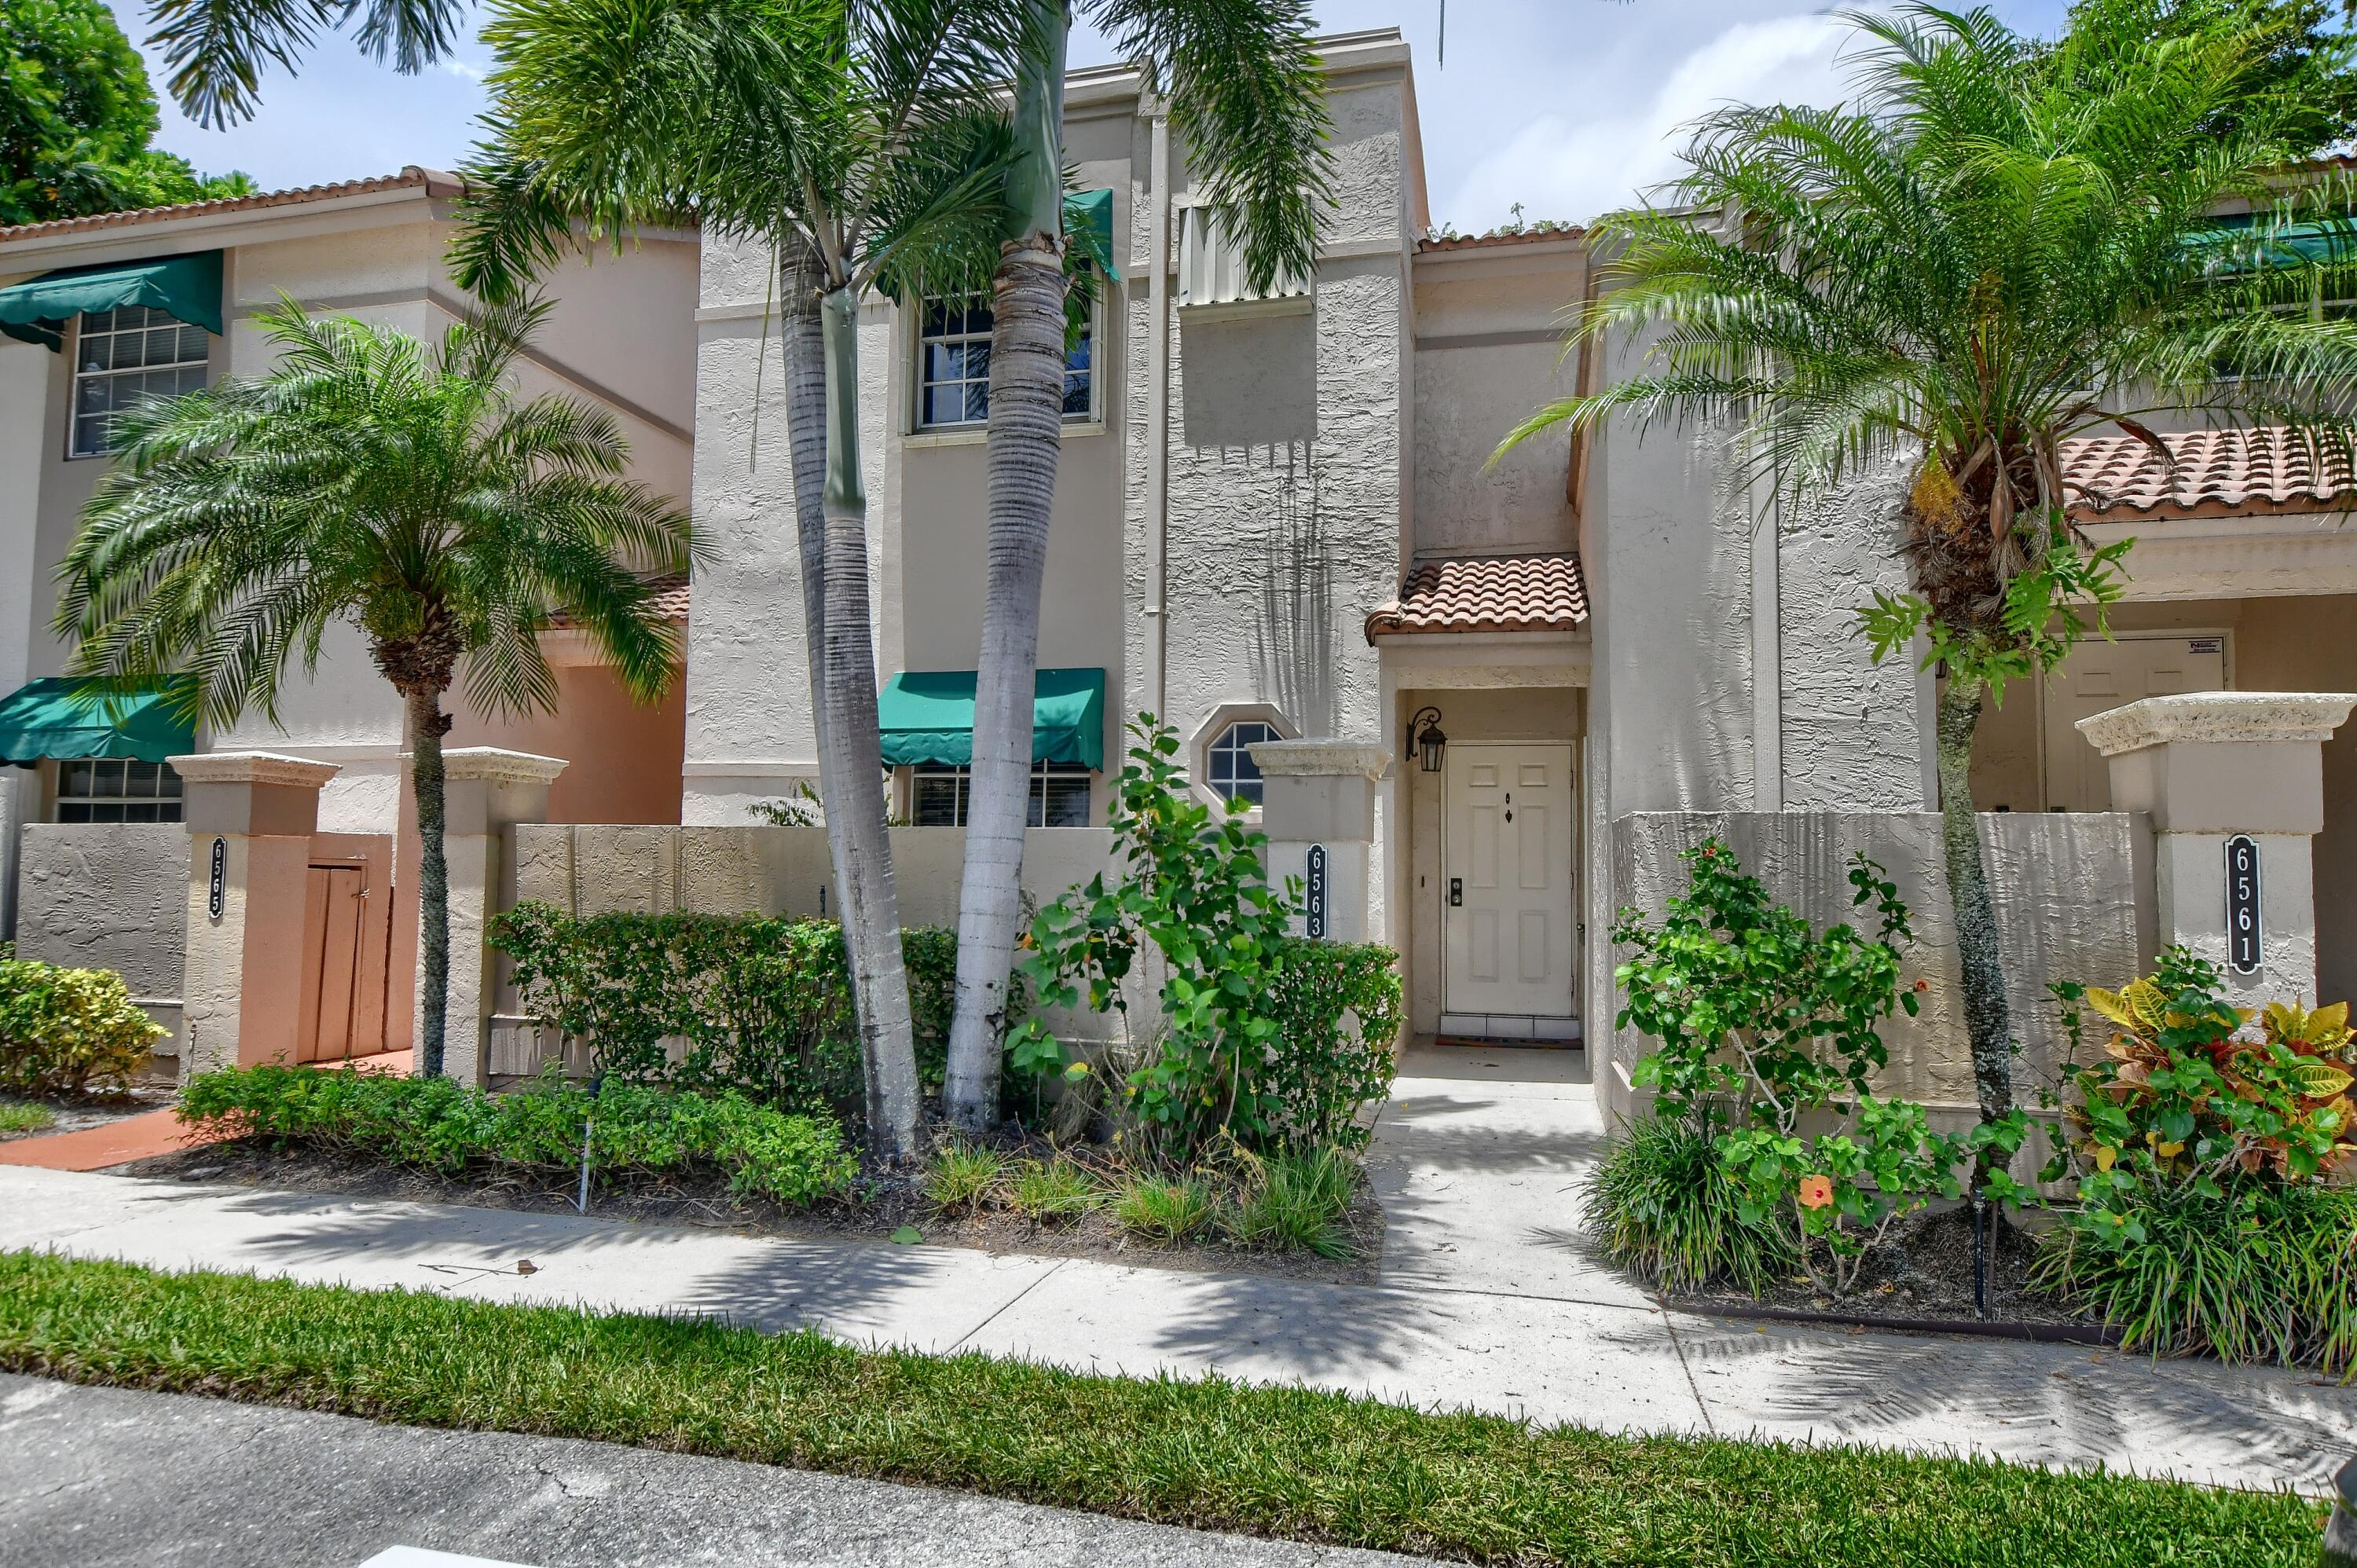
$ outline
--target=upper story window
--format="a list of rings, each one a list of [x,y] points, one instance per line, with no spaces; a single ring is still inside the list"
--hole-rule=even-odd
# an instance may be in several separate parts
[[[55,821],[63,823],[176,822],[182,821],[182,780],[169,764],[126,759],[98,758],[60,761]]]
[[[1205,751],[1209,787],[1224,799],[1258,806],[1264,800],[1264,782],[1260,768],[1248,750],[1252,745],[1286,738],[1272,724],[1255,719],[1232,723],[1212,738]]]
[[[1086,827],[1090,822],[1092,773],[1083,764],[1035,763],[1030,776],[1028,825],[1034,827]],[[927,767],[912,769],[910,822],[917,826],[966,826],[970,790],[970,772],[964,767]]]
[[[979,426],[987,422],[993,308],[983,295],[962,300],[928,300],[925,305],[920,335],[919,424],[920,429],[936,430]],[[1063,413],[1067,421],[1091,419],[1096,413],[1092,329],[1085,328],[1068,353],[1064,386]]]
[[[148,400],[200,389],[205,383],[209,351],[208,334],[202,327],[181,322],[163,311],[142,306],[124,306],[107,312],[81,316],[75,341],[74,400],[68,456],[74,457],[100,456],[114,449],[113,427],[115,415]]]

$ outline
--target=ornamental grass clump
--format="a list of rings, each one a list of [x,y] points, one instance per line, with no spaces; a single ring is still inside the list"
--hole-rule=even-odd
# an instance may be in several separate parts
[[[1196,1238],[1211,1223],[1216,1197],[1209,1184],[1196,1176],[1148,1176],[1129,1178],[1119,1189],[1112,1208],[1116,1224],[1125,1236],[1160,1246],[1177,1246]]]
[[[1743,1194],[1727,1174],[1711,1136],[1688,1117],[1652,1114],[1628,1122],[1587,1181],[1583,1194],[1587,1225],[1602,1251],[1615,1263],[1669,1293],[1695,1293],[1723,1280],[1757,1297],[1800,1267],[1796,1229],[1781,1209],[1748,1219],[1742,1211]]]
[[[2071,1049],[2059,1101],[2064,1135],[2041,1177],[2074,1188],[2033,1265],[2032,1283],[2120,1327],[2126,1345],[2164,1356],[2207,1352],[2231,1361],[2266,1361],[2357,1373],[2357,1194],[2337,1181],[2357,1152],[2352,1123],[2357,1047],[2344,1003],[2309,1011],[2295,1004],[2244,1009],[2227,1001],[2217,966],[2179,946],[2164,951],[2157,973],[2115,991],[2058,983]],[[2098,1057],[2080,1066],[2086,1040],[2082,1002],[2112,1026]]]
[[[932,1153],[920,1180],[925,1197],[938,1208],[948,1214],[971,1214],[985,1205],[999,1186],[1006,1166],[1006,1157],[996,1150],[955,1142]]]

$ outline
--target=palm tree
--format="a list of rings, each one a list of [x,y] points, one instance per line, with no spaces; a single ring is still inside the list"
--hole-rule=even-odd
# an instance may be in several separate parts
[[[1006,222],[995,277],[986,459],[990,525],[960,911],[957,986],[943,1097],[949,1117],[972,1131],[996,1117],[1008,980],[1019,919],[1020,876],[1028,802],[1040,598],[1060,450],[1064,393],[1067,255],[1062,223],[1062,98],[1071,0],[1027,0],[1033,20],[1029,46],[1013,60],[1016,158],[1006,176]],[[1329,192],[1329,122],[1304,0],[1078,0],[1077,7],[1165,92],[1197,187],[1244,246],[1250,284],[1264,290],[1279,275],[1308,276],[1314,266],[1319,209]]]
[[[289,658],[315,671],[324,634],[339,621],[356,626],[404,705],[420,838],[423,993],[416,1069],[428,1077],[442,1071],[449,957],[442,740],[451,723],[441,703],[463,663],[465,698],[479,712],[516,714],[554,708],[558,686],[537,639],[556,611],[582,628],[635,699],[652,702],[666,689],[682,654],[675,631],[651,610],[640,573],[685,571],[695,548],[686,514],[623,474],[628,447],[610,413],[552,395],[520,402],[508,375],[544,307],[518,304],[453,325],[434,351],[404,333],[345,318],[314,320],[289,299],[257,318],[278,356],[269,372],[149,404],[119,419],[124,446],[82,512],[81,530],[60,565],[56,630],[78,639],[72,671],[103,682],[138,683],[182,671],[204,718],[226,725],[250,707],[273,718]]]
[[[919,1090],[886,818],[856,403],[858,301],[872,287],[898,296],[981,288],[994,263],[1011,136],[995,90],[1004,63],[1030,45],[1035,24],[1024,0],[902,0],[848,7],[828,0],[500,0],[484,36],[497,52],[490,141],[472,175],[481,190],[455,255],[460,283],[498,295],[561,255],[576,219],[617,239],[639,225],[691,217],[710,235],[763,242],[780,257],[786,394],[821,779],[866,1073],[868,1128],[881,1153],[899,1158],[917,1146]]]
[[[169,70],[168,89],[185,113],[203,127],[219,129],[248,118],[258,109],[260,76],[274,68],[293,71],[323,31],[332,31],[357,15],[361,22],[354,38],[362,51],[379,63],[390,57],[399,71],[413,75],[450,54],[456,42],[464,8],[458,0],[154,0],[150,13],[157,27],[148,42],[161,47]]]
[[[2147,419],[2283,425],[2324,458],[2347,459],[2357,381],[2357,326],[2317,304],[2357,294],[2357,250],[2341,183],[2285,177],[2290,104],[2257,86],[2266,38],[2233,22],[2158,38],[2157,0],[2089,0],[2057,44],[2021,38],[1984,10],[1852,16],[1863,36],[1856,108],[1733,107],[1701,120],[1670,203],[1611,214],[1593,232],[1606,273],[1571,341],[1646,334],[1646,362],[1632,379],[1541,409],[1500,450],[1557,424],[1582,430],[1617,415],[1731,427],[1738,476],[1799,507],[1886,463],[1903,466],[1899,543],[1910,587],[1860,612],[1878,660],[1922,639],[1943,674],[1935,739],[1946,877],[1957,915],[1964,1005],[1981,1110],[1992,1117],[2010,1108],[2010,1018],[1967,775],[1979,716],[2008,680],[2041,677],[2117,594],[2122,546],[2095,553],[2069,526],[2061,441],[2110,426],[2168,451]]]

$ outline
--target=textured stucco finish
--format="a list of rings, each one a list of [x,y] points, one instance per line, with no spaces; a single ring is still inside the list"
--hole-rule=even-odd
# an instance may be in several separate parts
[[[181,824],[30,824],[22,830],[19,890],[22,927],[18,955],[51,963],[118,972],[135,997],[178,998],[182,988],[190,837]]]
[[[1891,1058],[1878,1088],[1962,1114],[1976,1099],[1962,1012],[1954,918],[1945,883],[1938,814],[1930,812],[1632,813],[1611,823],[1614,876],[1622,900],[1655,920],[1688,878],[1682,853],[1714,836],[1729,844],[1743,868],[1818,928],[1860,919],[1846,877],[1851,854],[1862,851],[1883,865],[1909,908],[1917,941],[1903,956],[1902,983],[1929,980],[1918,1017],[1896,1016],[1883,1033]],[[2022,1048],[2014,1067],[2017,1101],[2031,1104],[2037,1086],[2050,1079],[2066,1044],[2046,984],[2059,978],[2115,985],[2139,971],[2139,933],[2150,918],[2138,909],[2138,863],[2147,825],[2127,813],[1987,814],[1978,819],[1989,867],[2014,1030]],[[1632,1100],[1620,1077],[1649,1047],[1634,1030],[1598,1031],[1610,1044],[1594,1076],[1599,1096],[1610,1114],[1626,1114]]]
[[[1899,509],[1905,494],[1906,468],[1892,465],[1814,505],[1780,510],[1775,587],[1778,616],[1781,804],[1785,810],[1914,811],[1925,808],[1925,735],[1918,720],[1918,660],[1904,650],[1877,664],[1857,628],[1857,615],[1878,593],[1904,592],[1908,575],[1899,556]]]

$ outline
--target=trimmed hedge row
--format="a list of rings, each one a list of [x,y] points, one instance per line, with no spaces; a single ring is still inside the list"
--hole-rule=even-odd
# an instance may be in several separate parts
[[[571,1167],[580,1160],[587,1126],[593,1173],[645,1175],[709,1166],[726,1174],[732,1193],[801,1206],[847,1188],[857,1168],[832,1120],[783,1113],[731,1092],[711,1096],[608,1082],[597,1095],[551,1072],[524,1089],[493,1096],[447,1079],[274,1065],[221,1069],[194,1076],[183,1092],[178,1116],[190,1126],[231,1135],[273,1139],[449,1173],[478,1164],[547,1170]]]

